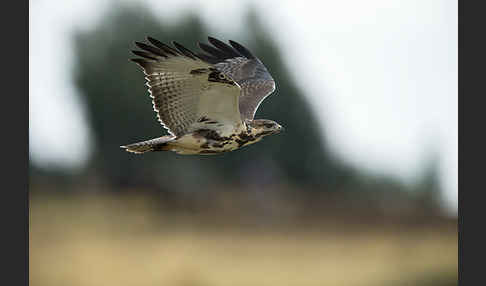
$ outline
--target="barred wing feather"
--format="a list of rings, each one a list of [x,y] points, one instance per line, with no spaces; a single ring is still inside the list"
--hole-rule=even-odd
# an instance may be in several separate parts
[[[231,83],[213,82],[208,81],[208,76],[214,68],[212,64],[205,61],[174,41],[175,49],[148,36],[148,40],[152,45],[137,42],[136,45],[143,51],[132,51],[141,58],[131,59],[141,66],[144,71],[155,111],[161,124],[173,135],[179,136],[191,131],[198,125],[197,121],[201,118],[206,117],[224,124],[233,126],[241,123],[241,118],[239,108],[240,87],[230,79],[226,79]]]

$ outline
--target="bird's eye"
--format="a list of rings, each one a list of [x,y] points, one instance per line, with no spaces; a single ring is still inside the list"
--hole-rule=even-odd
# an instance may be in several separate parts
[[[221,73],[217,76],[219,76],[219,79],[225,79],[225,75]]]
[[[273,126],[273,124],[268,123],[263,125],[267,128],[272,128]]]

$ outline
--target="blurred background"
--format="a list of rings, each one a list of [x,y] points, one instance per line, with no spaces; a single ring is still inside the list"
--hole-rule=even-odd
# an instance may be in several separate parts
[[[155,285],[196,286],[241,285],[457,285],[457,195],[458,190],[457,43],[457,1],[442,0],[418,1],[263,1],[141,0],[137,1],[91,0],[52,1],[30,0],[29,5],[29,171],[30,206],[29,235],[29,285]],[[277,90],[261,104],[255,118],[273,119],[286,127],[286,132],[233,152],[216,156],[182,156],[164,151],[138,156],[124,152],[119,146],[165,134],[156,119],[140,68],[128,60],[135,43],[151,36],[169,44],[173,39],[196,51],[196,41],[207,41],[207,36],[240,42],[262,60],[276,81]]]

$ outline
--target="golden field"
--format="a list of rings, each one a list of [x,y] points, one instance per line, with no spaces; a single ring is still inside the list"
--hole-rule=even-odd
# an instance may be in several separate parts
[[[431,285],[442,286],[457,285],[457,228],[453,225],[426,225],[399,227],[376,225],[357,227],[350,224],[336,227],[340,222],[323,221],[319,227],[308,227],[304,221],[295,221],[285,226],[276,227],[256,221],[232,223],[231,215],[214,215],[201,219],[204,214],[196,213],[175,214],[156,208],[150,197],[119,197],[112,195],[91,195],[79,196],[30,196],[29,245],[29,278],[31,286],[93,286],[97,285],[138,286],[172,285],[177,286],[246,286],[250,285],[273,286],[301,286],[334,285],[358,286],[385,285]]]

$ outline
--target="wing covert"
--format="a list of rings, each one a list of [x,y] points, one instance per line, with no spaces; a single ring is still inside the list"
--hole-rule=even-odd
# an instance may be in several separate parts
[[[203,43],[199,43],[199,47],[206,53],[198,53],[197,56],[207,62],[212,63],[214,67],[226,74],[239,84],[242,90],[239,102],[239,108],[242,120],[249,119],[253,119],[256,112],[261,102],[275,90],[275,82],[263,63],[247,49],[239,43],[233,41],[229,41],[230,45],[211,37],[208,37],[209,42],[213,46]]]

